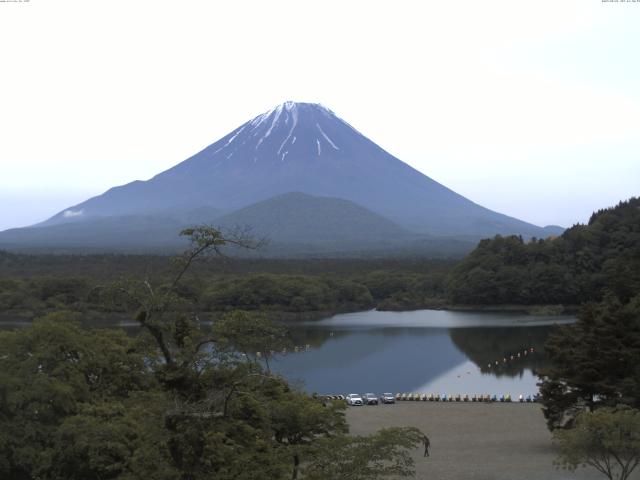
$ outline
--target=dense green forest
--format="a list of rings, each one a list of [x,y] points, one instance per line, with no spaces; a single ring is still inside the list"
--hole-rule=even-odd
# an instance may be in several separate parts
[[[614,207],[598,211],[592,215],[587,225],[577,225],[567,230],[559,237],[544,239],[532,239],[527,243],[520,237],[498,237],[481,241],[477,248],[452,270],[447,289],[448,298],[454,304],[490,305],[509,304],[529,305],[534,304],[553,304],[578,305],[588,301],[599,301],[607,291],[615,294],[621,301],[626,301],[640,290],[640,198],[633,198]]]
[[[117,329],[88,329],[80,327],[81,313],[59,311],[36,320],[30,328],[0,333],[0,478],[66,480],[148,479],[153,480],[241,479],[245,480],[350,478],[357,480],[408,477],[415,473],[410,452],[419,445],[424,435],[416,428],[388,428],[368,436],[349,436],[344,414],[346,403],[313,397],[291,388],[282,377],[272,374],[267,363],[240,352],[277,350],[291,345],[285,329],[256,313],[230,312],[209,328],[202,325],[192,316],[183,315],[180,310],[197,300],[184,293],[181,283],[197,257],[228,242],[226,238],[215,229],[201,228],[187,232],[195,241],[191,249],[175,259],[166,277],[118,280],[103,288],[102,298],[128,312],[138,323],[141,330],[132,337]],[[40,292],[50,293],[47,282],[39,284]],[[66,290],[72,292],[79,286],[72,281]]]
[[[607,290],[625,302],[640,289],[640,200],[634,198],[617,206],[594,213],[587,225],[576,225],[558,237],[525,241],[520,237],[497,237],[481,241],[475,250],[461,261],[423,258],[315,259],[208,258],[193,267],[182,283],[178,295],[193,301],[198,311],[215,314],[235,309],[268,311],[292,317],[303,314],[321,316],[333,313],[377,308],[383,310],[405,310],[423,308],[514,305],[519,306],[554,305],[577,306],[587,301],[601,300]],[[104,285],[133,276],[168,279],[167,257],[147,255],[25,255],[0,252],[0,310],[6,316],[33,317],[61,309],[97,314],[125,312],[105,301],[101,293]]]
[[[454,265],[453,260],[409,259],[291,259],[238,259],[208,258],[193,267],[180,286],[178,294],[192,302],[199,312],[218,313],[239,308],[245,310],[265,310],[273,313],[326,315],[330,313],[378,308],[417,308],[442,301],[447,274]],[[102,293],[106,285],[131,277],[156,278],[166,281],[170,278],[167,257],[126,255],[89,255],[85,256],[23,255],[0,252],[0,310],[6,315],[33,317],[61,309],[99,315],[107,313],[125,313],[122,308],[105,301]]]

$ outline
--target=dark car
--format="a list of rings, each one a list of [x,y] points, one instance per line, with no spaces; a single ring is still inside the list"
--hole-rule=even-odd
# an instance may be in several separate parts
[[[371,393],[367,393],[362,396],[363,401],[365,405],[370,405],[374,404],[377,405],[379,404],[379,400],[377,396],[375,394]]]

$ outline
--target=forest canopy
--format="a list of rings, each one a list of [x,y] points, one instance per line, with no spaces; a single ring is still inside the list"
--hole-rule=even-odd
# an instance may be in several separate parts
[[[503,304],[552,304],[579,305],[585,302],[601,300],[607,291],[614,294],[624,303],[640,290],[640,198],[633,198],[614,207],[594,212],[587,225],[576,225],[564,232],[561,236],[544,239],[532,239],[527,242],[516,236],[494,238],[481,241],[475,250],[454,268],[450,276],[447,290],[450,301],[454,304],[496,305]]]
[[[249,242],[226,237],[214,228],[202,227],[182,232],[192,239],[192,248],[173,261],[170,281],[148,278],[117,281],[103,288],[139,323],[140,331],[134,338],[117,329],[98,330],[83,328],[79,323],[83,314],[60,311],[49,315],[20,330],[0,332],[0,477],[14,479],[83,480],[134,479],[167,480],[233,479],[256,480],[341,477],[376,479],[413,476],[413,462],[410,453],[424,437],[420,431],[411,427],[382,430],[370,436],[349,436],[344,414],[345,403],[311,396],[290,387],[286,380],[275,374],[255,356],[241,354],[242,350],[267,352],[287,345],[286,329],[262,317],[238,311],[228,313],[211,328],[202,325],[186,305],[195,301],[182,291],[181,280],[197,258],[211,250],[216,254],[225,244],[237,242],[251,249]],[[334,461],[337,450],[341,452],[339,464]]]

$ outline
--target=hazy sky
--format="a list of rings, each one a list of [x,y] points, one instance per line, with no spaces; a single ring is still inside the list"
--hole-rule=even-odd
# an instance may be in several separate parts
[[[0,229],[34,223],[110,187],[151,176],[189,157],[247,120],[285,100],[321,102],[389,152],[429,176],[484,206],[540,225],[585,222],[592,211],[640,193],[640,2],[611,3],[600,0],[468,1],[226,1],[100,1],[24,0],[0,3]]]

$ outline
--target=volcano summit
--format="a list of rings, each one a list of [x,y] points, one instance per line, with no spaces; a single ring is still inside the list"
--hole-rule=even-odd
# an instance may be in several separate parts
[[[278,236],[278,232],[296,230],[296,220],[306,216],[302,230],[309,230],[309,218],[326,223],[326,218],[340,218],[345,224],[330,222],[335,228],[334,248],[339,248],[340,238],[346,228],[352,238],[377,238],[381,244],[392,238],[415,241],[418,236],[462,238],[472,240],[497,234],[516,234],[542,237],[559,232],[557,227],[542,228],[490,210],[476,204],[424,175],[382,149],[328,109],[318,104],[287,102],[247,122],[195,155],[146,181],[138,181],[112,188],[103,194],[68,208],[35,227],[0,232],[0,246],[83,246],[104,247],[126,245],[127,225],[144,217],[147,224],[161,223],[166,227],[202,222],[224,225],[234,224],[237,210],[243,220],[252,220],[247,214],[256,203],[262,231],[284,245],[289,239]],[[298,231],[295,244],[319,243],[315,236]],[[119,239],[116,243],[109,233],[100,240],[95,232],[114,231],[106,225],[118,225]],[[174,237],[165,238],[167,231],[149,240],[169,245]],[[358,221],[350,221],[345,212],[357,213]],[[332,215],[332,207],[343,210],[340,215]],[[315,201],[300,201],[309,196],[318,197]]]

